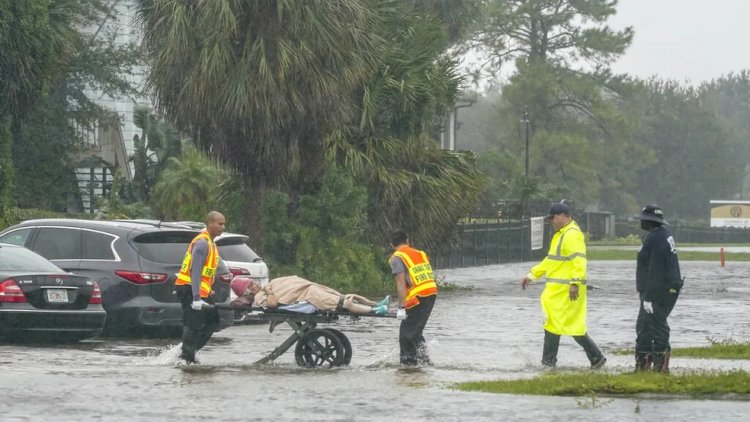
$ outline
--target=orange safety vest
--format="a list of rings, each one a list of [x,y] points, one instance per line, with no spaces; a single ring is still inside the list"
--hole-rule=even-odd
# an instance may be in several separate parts
[[[212,289],[212,285],[214,281],[219,258],[218,249],[212,240],[207,231],[203,231],[191,241],[184,258],[175,283],[177,285],[190,285],[191,281],[190,274],[192,265],[192,251],[195,244],[200,240],[204,239],[208,242],[209,248],[208,255],[203,265],[201,275],[200,294],[201,298],[207,298],[210,294]]]
[[[396,250],[392,256],[401,258],[406,266],[411,282],[411,286],[406,295],[404,306],[407,310],[419,304],[419,297],[426,297],[437,294],[437,285],[434,279],[433,272],[426,253],[405,245]]]

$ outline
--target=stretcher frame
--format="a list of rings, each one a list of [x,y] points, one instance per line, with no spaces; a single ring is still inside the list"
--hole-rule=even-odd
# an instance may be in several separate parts
[[[395,318],[395,313],[389,313],[385,315],[369,314],[357,314],[346,311],[319,311],[309,314],[274,309],[243,306],[229,306],[225,308],[248,312],[245,317],[234,323],[238,325],[243,325],[257,323],[269,323],[269,333],[273,331],[278,324],[285,323],[291,327],[293,331],[289,337],[266,356],[258,360],[254,364],[265,364],[274,360],[295,346],[295,359],[298,366],[309,368],[322,367],[336,367],[350,364],[352,354],[352,348],[351,343],[344,333],[334,328],[317,328],[317,324],[329,324],[334,323],[344,316],[356,321],[362,318]]]

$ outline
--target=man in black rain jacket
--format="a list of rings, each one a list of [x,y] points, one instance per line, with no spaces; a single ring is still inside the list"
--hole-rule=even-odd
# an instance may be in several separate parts
[[[653,372],[668,372],[671,348],[669,340],[670,330],[667,319],[675,304],[683,285],[675,241],[673,237],[664,226],[669,224],[664,218],[662,209],[657,205],[646,205],[640,214],[641,228],[646,231],[642,241],[642,246],[637,255],[636,286],[640,296],[640,307],[636,325],[636,370],[649,370],[653,363]]]

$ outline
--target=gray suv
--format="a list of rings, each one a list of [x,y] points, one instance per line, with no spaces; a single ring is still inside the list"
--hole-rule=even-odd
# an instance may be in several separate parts
[[[140,328],[176,328],[182,326],[182,310],[178,299],[174,292],[174,282],[188,245],[199,231],[183,226],[157,222],[60,219],[41,219],[27,221],[0,231],[0,241],[27,247],[51,261],[64,270],[89,277],[100,285],[102,296],[102,304],[107,312],[107,323],[105,333],[129,333]],[[231,274],[225,265],[221,265],[217,272],[217,279],[213,285],[216,304],[229,304]],[[221,310],[221,329],[233,324],[233,311]]]

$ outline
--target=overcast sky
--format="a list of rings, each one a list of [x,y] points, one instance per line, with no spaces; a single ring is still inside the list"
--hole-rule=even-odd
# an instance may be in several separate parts
[[[608,21],[613,28],[621,29],[627,26],[633,26],[635,33],[633,42],[622,58],[613,65],[615,73],[625,73],[644,78],[655,75],[669,79],[696,84],[726,74],[750,68],[750,0],[619,0],[616,15]]]

